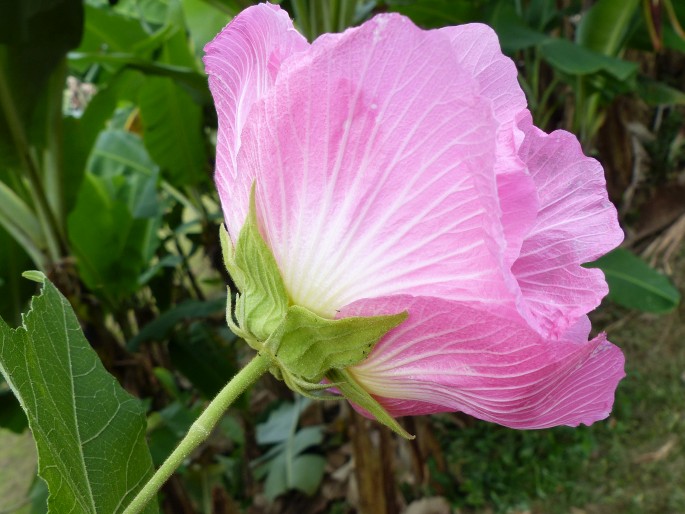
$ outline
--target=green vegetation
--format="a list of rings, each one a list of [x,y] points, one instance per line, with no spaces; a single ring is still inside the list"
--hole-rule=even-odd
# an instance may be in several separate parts
[[[685,322],[681,294],[685,287],[685,141],[684,2],[634,0],[283,0],[281,4],[309,38],[362,22],[376,12],[400,11],[425,28],[470,22],[488,22],[497,32],[504,51],[516,61],[535,123],[549,132],[560,127],[578,134],[586,152],[603,162],[611,200],[616,204],[627,235],[624,247],[594,264],[607,272],[612,291],[592,322],[625,352],[627,377],[620,384],[612,417],[591,427],[561,428],[532,432],[513,431],[458,415],[442,415],[401,422],[418,439],[409,443],[356,416],[343,403],[300,401],[272,377],[266,378],[237,402],[207,443],[191,455],[159,497],[162,512],[353,513],[382,496],[388,511],[425,496],[444,496],[459,513],[526,512],[545,514],[685,513]],[[201,410],[245,361],[247,345],[229,332],[225,324],[226,276],[218,237],[221,213],[212,179],[217,123],[201,62],[202,48],[249,0],[36,0],[14,3],[0,14],[0,317],[17,327],[35,289],[20,273],[33,268],[45,273],[74,308],[81,329],[106,369],[125,390],[143,400],[151,460],[157,467],[176,445]],[[47,491],[36,476],[35,450],[26,428],[26,418],[4,379],[0,378],[0,512],[45,512]],[[94,356],[83,339],[81,349]],[[121,402],[130,396],[117,389]]]

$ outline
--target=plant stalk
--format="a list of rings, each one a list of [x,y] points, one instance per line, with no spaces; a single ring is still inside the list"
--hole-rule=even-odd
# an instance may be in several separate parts
[[[186,435],[176,448],[139,492],[122,514],[139,514],[155,496],[160,489],[187,457],[208,438],[214,428],[230,405],[250,386],[268,370],[271,362],[268,356],[258,354],[240,371],[229,382],[210,403],[205,410],[193,424]]]

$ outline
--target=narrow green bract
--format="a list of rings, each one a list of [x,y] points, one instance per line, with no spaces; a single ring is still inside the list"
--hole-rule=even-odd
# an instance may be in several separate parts
[[[285,287],[273,255],[259,233],[256,216],[253,186],[251,197],[249,214],[241,231],[234,251],[224,229],[221,237],[225,263],[230,274],[241,293],[236,300],[236,317],[241,328],[259,341],[265,341],[276,328],[284,317],[288,306],[288,299]],[[254,341],[247,342],[254,346]]]
[[[146,421],[144,411],[139,401],[125,392],[105,369],[85,338],[70,304],[42,274],[31,272],[26,277],[44,282],[41,294],[33,298],[31,310],[23,316],[23,326],[13,329],[0,319],[0,370],[27,414],[39,454],[39,473],[49,487],[48,509],[50,513],[120,513],[154,470],[145,440]],[[157,512],[156,506],[151,503],[144,512],[149,513]]]
[[[366,390],[362,388],[348,371],[344,370],[330,370],[327,374],[328,379],[332,381],[344,396],[351,402],[355,404],[374,416],[376,420],[392,429],[396,433],[407,439],[412,439],[415,437],[408,433]]]

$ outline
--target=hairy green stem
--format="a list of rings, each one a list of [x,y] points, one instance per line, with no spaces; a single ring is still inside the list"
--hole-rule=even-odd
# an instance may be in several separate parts
[[[271,362],[270,357],[258,354],[240,371],[233,378],[217,395],[193,424],[184,438],[148,482],[140,491],[122,514],[136,514],[141,512],[154,497],[163,485],[189,455],[207,439],[218,422],[235,399],[268,370]]]

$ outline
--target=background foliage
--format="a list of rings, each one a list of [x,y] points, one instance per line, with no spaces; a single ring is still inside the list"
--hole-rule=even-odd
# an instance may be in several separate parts
[[[300,28],[309,38],[357,24],[379,11],[399,11],[426,28],[476,21],[493,25],[505,51],[514,59],[536,123],[547,131],[562,127],[579,135],[587,153],[598,157],[605,167],[610,195],[619,209],[627,237],[624,247],[592,264],[605,270],[611,290],[608,303],[595,319],[627,353],[628,377],[619,389],[613,419],[589,428],[515,432],[455,415],[406,421],[420,441],[412,446],[353,416],[341,403],[312,404],[296,399],[275,380],[266,379],[226,416],[220,429],[164,489],[160,507],[166,512],[350,512],[356,509],[392,512],[424,496],[442,496],[451,506],[469,511],[523,509],[567,513],[571,506],[588,512],[685,512],[685,496],[671,477],[685,472],[685,452],[677,435],[685,430],[682,406],[684,357],[679,345],[685,334],[677,308],[685,278],[685,157],[683,132],[685,68],[685,3],[668,0],[282,0]],[[249,0],[32,0],[0,3],[0,317],[16,327],[35,287],[20,274],[29,268],[43,271],[73,306],[84,333],[104,365],[125,389],[144,400],[151,460],[158,465],[178,441],[202,407],[238,368],[247,350],[224,326],[225,276],[218,245],[219,207],[212,181],[216,120],[201,62],[202,48]],[[6,458],[7,434],[26,431],[26,418],[8,386],[0,379],[0,463]],[[0,475],[0,510],[44,511],[46,493],[41,481],[5,492]]]

